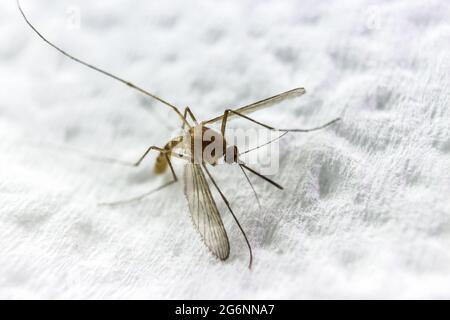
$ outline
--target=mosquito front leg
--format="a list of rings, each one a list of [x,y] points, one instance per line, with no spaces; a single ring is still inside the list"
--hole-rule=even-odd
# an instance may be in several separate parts
[[[341,118],[340,117],[336,118],[331,121],[326,123],[326,124],[316,127],[305,129],[279,129],[260,122],[245,115],[233,110],[229,109],[227,109],[224,113],[223,120],[222,118],[221,132],[223,136],[225,135],[226,127],[228,116],[230,113],[236,115],[245,119],[261,126],[269,130],[275,131],[290,132],[307,132],[319,130],[324,128],[336,122],[341,120]]]

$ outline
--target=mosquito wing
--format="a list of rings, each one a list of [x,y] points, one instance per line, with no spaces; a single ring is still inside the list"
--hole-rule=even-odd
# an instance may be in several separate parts
[[[297,88],[290,90],[268,98],[261,100],[239,108],[233,110],[241,114],[248,114],[261,109],[272,106],[279,103],[287,100],[296,98],[303,95],[306,92],[304,88]],[[203,122],[204,124],[208,124],[217,122],[222,120],[223,115],[211,119]],[[228,115],[228,119],[229,119],[237,115],[230,113]]]
[[[203,172],[200,164],[189,163],[185,165],[185,193],[189,206],[189,208],[193,223],[201,235],[206,245],[215,256],[222,260],[226,260],[229,256],[230,248],[227,234],[215,202],[213,198],[207,181]]]

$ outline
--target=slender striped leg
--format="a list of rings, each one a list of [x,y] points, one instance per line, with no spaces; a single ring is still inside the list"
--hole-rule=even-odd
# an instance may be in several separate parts
[[[74,61],[106,76],[124,84],[133,89],[162,103],[173,110],[181,119],[185,124],[189,126],[185,118],[183,118],[181,113],[177,107],[169,102],[154,94],[149,92],[142,88],[134,84],[129,81],[115,75],[107,71],[95,66],[76,57],[62,49],[50,41],[34,27],[28,19],[21,7],[19,0],[16,0],[17,5],[19,10],[25,21],[32,30],[46,43],[65,56]]]

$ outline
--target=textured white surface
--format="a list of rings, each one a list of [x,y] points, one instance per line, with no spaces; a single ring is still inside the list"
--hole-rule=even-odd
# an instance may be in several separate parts
[[[191,225],[181,184],[137,204],[113,208],[98,207],[96,202],[125,198],[149,189],[169,178],[152,176],[153,155],[138,170],[92,161],[65,147],[133,160],[150,144],[164,144],[179,124],[170,111],[111,80],[82,67],[55,52],[31,33],[20,16],[13,0],[0,2],[0,267],[0,298],[450,298],[450,23],[449,1],[308,1],[101,1],[23,1],[23,5],[31,20],[49,39],[76,55],[153,91],[179,106],[190,105],[201,120],[218,114],[226,107],[237,106],[298,86],[306,87],[308,94],[287,106],[263,111],[254,117],[282,127],[311,126],[332,119],[345,109],[342,123],[330,129],[307,135],[289,135],[281,144],[281,167],[276,179],[286,187],[282,193],[259,181],[256,186],[263,199],[263,209],[259,211],[247,187],[239,194],[234,191],[245,182],[237,170],[213,169],[248,233],[255,254],[254,270],[248,271],[246,245],[226,211],[222,211],[231,240],[231,257],[225,264],[213,259]],[[75,27],[80,12],[80,28]]]

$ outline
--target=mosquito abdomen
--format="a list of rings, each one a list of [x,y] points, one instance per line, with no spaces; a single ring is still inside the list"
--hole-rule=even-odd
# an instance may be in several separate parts
[[[168,165],[168,162],[166,157],[171,157],[171,150],[177,146],[182,140],[181,136],[176,138],[170,141],[164,146],[164,150],[168,151],[166,152],[160,152],[160,153],[156,159],[156,162],[154,167],[154,171],[156,174],[160,174],[164,173],[167,169]]]
[[[168,163],[165,154],[161,153],[160,153],[156,159],[156,162],[154,168],[154,172],[157,174],[161,174],[165,172],[168,166]],[[168,156],[170,156],[169,154]]]

